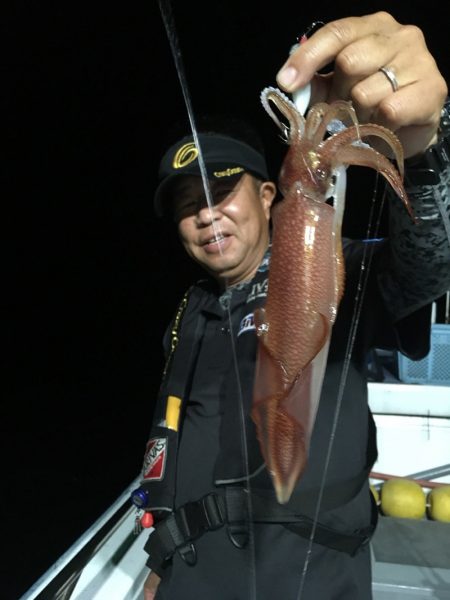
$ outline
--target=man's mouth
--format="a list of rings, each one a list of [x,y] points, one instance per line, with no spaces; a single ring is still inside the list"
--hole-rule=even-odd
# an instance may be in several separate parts
[[[213,237],[206,241],[206,244],[219,243],[226,238],[225,237],[225,236],[221,234],[218,235]]]
[[[203,246],[204,250],[209,253],[223,252],[226,248],[231,237],[226,234],[219,233],[221,234],[214,235],[204,241]]]

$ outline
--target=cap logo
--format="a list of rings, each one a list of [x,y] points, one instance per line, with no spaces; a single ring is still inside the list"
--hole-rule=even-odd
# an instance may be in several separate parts
[[[245,170],[241,167],[237,167],[233,168],[229,168],[223,171],[215,171],[213,174],[216,178],[227,177],[243,172]]]
[[[180,147],[175,154],[173,160],[172,165],[174,169],[177,169],[185,167],[196,159],[199,153],[197,148],[194,142],[189,142]]]

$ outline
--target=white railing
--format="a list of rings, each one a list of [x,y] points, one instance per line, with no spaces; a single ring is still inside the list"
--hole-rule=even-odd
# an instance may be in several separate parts
[[[143,583],[149,571],[145,565],[146,555],[143,548],[150,530],[144,530],[138,535],[134,535],[135,508],[130,502],[130,494],[140,484],[137,477],[110,507],[35,583],[19,600],[112,600],[137,600],[143,598]]]

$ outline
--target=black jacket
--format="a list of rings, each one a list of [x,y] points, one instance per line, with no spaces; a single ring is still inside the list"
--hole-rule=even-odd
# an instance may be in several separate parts
[[[169,329],[166,338],[166,351],[176,337],[178,341],[175,351],[169,354],[166,374],[162,382],[145,460],[142,485],[148,492],[149,503],[147,508],[159,516],[179,505],[176,499],[177,456],[185,415],[189,411],[194,373],[207,369],[212,349],[220,354],[220,363],[225,374],[212,394],[218,398],[220,417],[216,423],[219,442],[211,480],[207,485],[210,489],[243,481],[250,475],[253,489],[272,490],[272,484],[260,452],[253,423],[249,415],[252,399],[252,390],[257,341],[253,321],[253,310],[264,303],[267,292],[269,253],[252,281],[233,290],[228,299],[222,297],[214,282],[200,281],[190,289],[185,303]],[[373,252],[369,277],[365,289],[354,340],[352,334],[361,273],[361,258],[368,248],[367,243],[345,241],[346,282],[344,294],[333,329],[326,373],[311,443],[308,465],[289,503],[293,508],[302,506],[302,512],[311,515],[316,502],[324,469],[337,402],[339,401],[339,418],[327,472],[327,482],[323,502],[324,509],[333,508],[345,503],[361,488],[376,457],[375,431],[367,400],[366,369],[368,352],[373,347],[396,348],[411,357],[422,357],[429,351],[430,306],[425,306],[409,317],[408,329],[414,323],[415,338],[402,335],[402,328],[394,323],[380,291],[379,276],[386,268],[386,244],[382,241],[371,242]],[[182,398],[178,431],[166,427],[166,408],[169,395]],[[197,466],[185,459],[182,477],[199,477]],[[206,358],[201,348],[219,330],[223,335],[211,340]],[[245,435],[242,434],[242,405],[245,413]],[[346,360],[349,343],[352,347],[351,359]],[[335,491],[343,488],[347,490],[345,498]],[[189,446],[185,446],[183,452],[189,452]]]

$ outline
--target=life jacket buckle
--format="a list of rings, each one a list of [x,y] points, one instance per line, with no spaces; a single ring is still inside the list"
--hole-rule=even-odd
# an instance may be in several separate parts
[[[177,551],[184,562],[190,566],[194,566],[197,562],[197,555],[195,547],[192,542],[178,548],[177,547]]]
[[[230,540],[235,547],[239,549],[243,549],[247,546],[249,539],[249,527],[247,523],[233,523],[227,525],[227,533]]]
[[[207,526],[204,528],[207,530],[214,530],[218,529],[224,525],[225,521],[223,505],[219,501],[219,497],[214,493],[210,493],[202,498],[200,502],[203,508]]]

